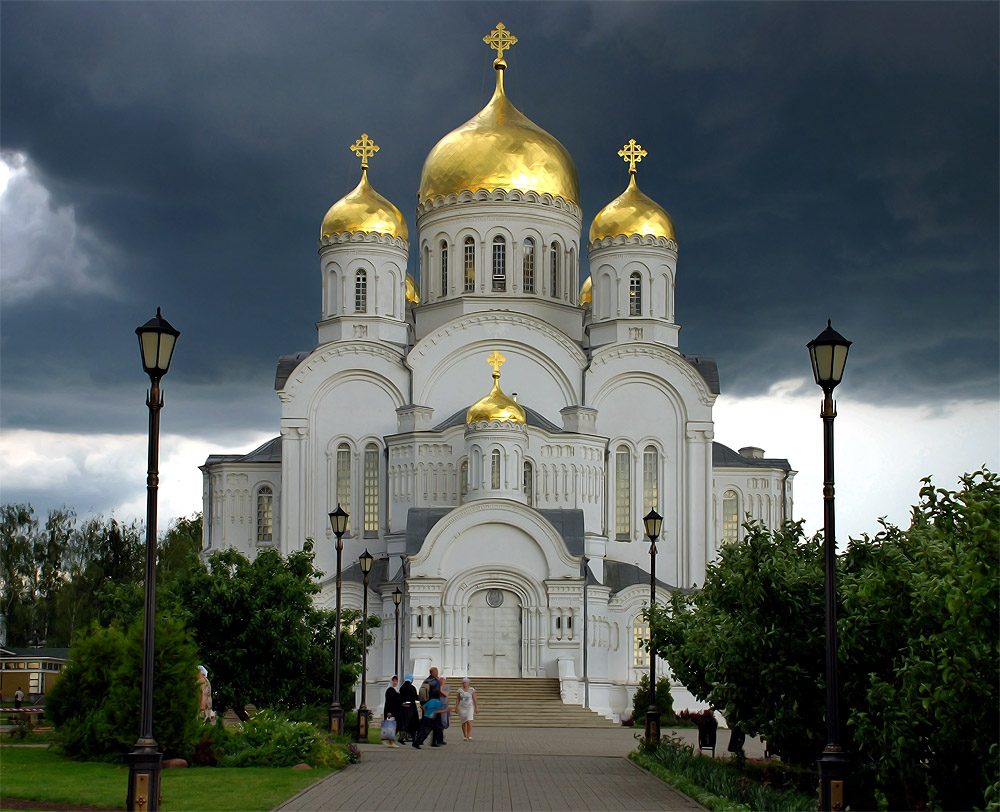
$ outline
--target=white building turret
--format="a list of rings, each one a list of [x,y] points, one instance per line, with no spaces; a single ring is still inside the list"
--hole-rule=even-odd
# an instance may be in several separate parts
[[[499,385],[500,373],[499,369],[506,359],[497,351],[489,357],[489,363],[494,367],[492,391],[467,411],[465,436],[468,465],[468,489],[466,501],[489,498],[501,498],[514,500],[523,504],[527,501],[522,479],[528,444],[526,412],[517,402],[502,392]]]
[[[592,317],[590,329],[591,347],[617,342],[645,341],[677,348],[679,327],[674,320],[674,293],[677,258],[677,245],[673,222],[668,213],[638,188],[636,181],[636,165],[647,153],[632,139],[617,153],[629,163],[630,180],[626,190],[597,214],[590,229],[588,251],[592,276],[581,287],[580,305],[592,304]]]
[[[368,179],[368,158],[380,148],[364,134],[350,147],[362,160],[362,177],[357,187],[330,208],[322,223],[319,245],[322,275],[322,318],[318,325],[319,344],[346,339],[384,340],[401,345],[407,344],[406,301],[418,301],[415,283],[406,271],[409,246],[407,225],[399,210],[372,187]]]

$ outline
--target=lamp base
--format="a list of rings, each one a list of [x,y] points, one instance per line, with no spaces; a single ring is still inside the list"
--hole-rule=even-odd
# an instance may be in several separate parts
[[[818,760],[818,764],[820,780],[819,785],[820,809],[829,812],[840,812],[846,808],[845,780],[848,773],[848,759],[844,750],[838,745],[828,744]]]
[[[126,806],[127,812],[156,812],[160,805],[160,779],[162,754],[153,747],[139,747],[127,755],[129,773]]]
[[[660,715],[658,710],[647,710],[645,720],[645,738],[652,742],[659,742],[661,737],[660,728]]]
[[[345,717],[343,709],[338,703],[330,707],[329,712],[329,729],[332,736],[340,736],[344,735],[345,729]]]
[[[360,742],[367,742],[370,725],[370,712],[363,704],[358,710],[358,724],[356,736],[356,740]]]

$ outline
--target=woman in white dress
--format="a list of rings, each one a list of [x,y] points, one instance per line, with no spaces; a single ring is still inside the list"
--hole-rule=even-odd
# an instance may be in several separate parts
[[[455,710],[460,719],[464,740],[472,740],[472,724],[475,714],[478,710],[478,704],[475,690],[471,685],[469,678],[463,678],[462,686],[457,693],[456,699]]]

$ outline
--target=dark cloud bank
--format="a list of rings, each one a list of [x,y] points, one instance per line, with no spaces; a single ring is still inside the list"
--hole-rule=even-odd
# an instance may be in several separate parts
[[[718,358],[725,392],[753,395],[781,379],[809,374],[804,345],[828,319],[853,342],[850,397],[882,403],[925,403],[998,395],[998,7],[996,3],[524,4],[505,6],[498,15],[521,40],[509,56],[508,91],[518,108],[565,143],[580,169],[585,224],[628,180],[615,151],[632,136],[650,152],[638,176],[644,190],[672,212],[680,245],[677,300],[682,349]],[[383,147],[373,162],[372,183],[401,209],[411,225],[422,159],[439,138],[481,109],[492,89],[491,57],[481,39],[497,21],[498,9],[485,4],[211,3],[6,3],[2,29],[2,150],[26,154],[55,211],[71,205],[101,291],[48,287],[30,297],[2,296],[2,426],[72,431],[145,431],[141,377],[132,330],[159,306],[183,334],[168,384],[174,388],[174,430],[206,435],[233,426],[275,427],[278,408],[270,389],[277,355],[313,346],[320,284],[315,248],[321,216],[356,183],[359,167],[346,147],[365,130]]]

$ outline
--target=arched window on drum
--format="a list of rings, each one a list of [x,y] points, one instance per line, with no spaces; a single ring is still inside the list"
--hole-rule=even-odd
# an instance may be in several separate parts
[[[723,494],[722,507],[722,543],[734,542],[738,540],[739,526],[739,508],[738,495],[735,491],[730,489]]]

